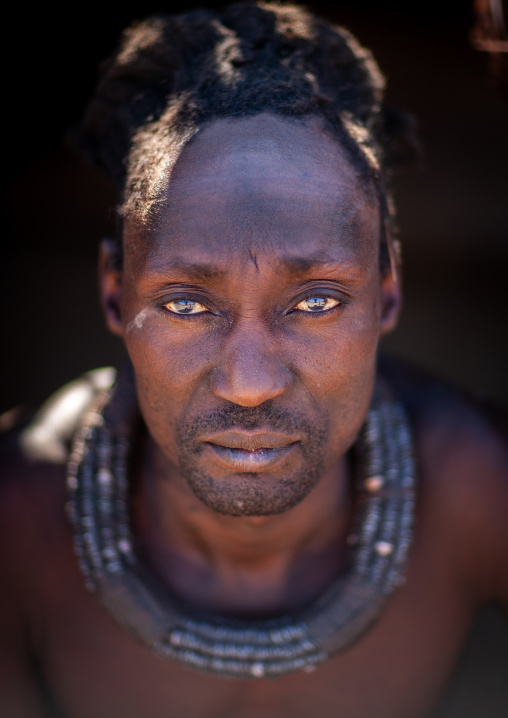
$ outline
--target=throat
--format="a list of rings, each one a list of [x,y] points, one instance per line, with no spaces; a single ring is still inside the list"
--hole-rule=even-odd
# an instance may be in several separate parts
[[[210,560],[195,552],[184,553],[156,542],[144,542],[143,550],[146,560],[175,596],[185,604],[213,614],[243,618],[264,618],[280,616],[304,608],[321,594],[334,579],[346,569],[345,537],[339,531],[329,545],[300,553],[291,560],[285,553],[275,552],[261,560],[230,561],[228,557]]]
[[[254,517],[234,517],[219,515],[201,504],[177,481],[161,480],[156,457],[151,457],[144,464],[133,498],[134,531],[144,558],[176,598],[186,605],[214,614],[245,618],[275,617],[304,607],[318,597],[347,567],[346,539],[352,523],[353,503],[349,477],[351,468],[347,459],[324,475],[318,486],[297,506],[281,515]]]

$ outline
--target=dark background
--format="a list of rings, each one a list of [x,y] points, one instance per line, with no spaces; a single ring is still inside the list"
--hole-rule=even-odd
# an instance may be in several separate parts
[[[306,4],[353,31],[374,53],[388,79],[388,101],[417,115],[426,156],[421,171],[398,176],[396,192],[405,263],[405,308],[398,331],[384,343],[387,348],[491,400],[508,404],[508,350],[506,336],[508,302],[508,100],[491,82],[488,56],[470,48],[468,36],[473,23],[472,3],[465,0],[415,0],[408,2],[358,0],[346,2],[310,2]],[[55,5],[40,3],[34,11],[19,3],[3,16],[3,48],[6,53],[0,77],[4,124],[2,150],[3,239],[0,254],[0,290],[2,295],[0,372],[1,380],[0,412],[22,402],[38,402],[63,383],[91,368],[121,361],[122,348],[104,329],[94,283],[97,242],[111,231],[112,189],[100,175],[73,156],[62,140],[67,130],[78,120],[95,84],[97,62],[111,51],[121,29],[132,20],[153,12],[187,10],[193,3],[125,2],[116,6],[105,2],[72,4],[58,11]],[[508,708],[508,633],[495,613],[488,610],[472,640],[454,688],[446,700],[440,716],[497,718]]]
[[[467,38],[474,21],[471,0],[415,0],[409,2],[356,0],[332,3],[310,1],[309,5],[352,30],[374,53],[388,79],[388,101],[417,115],[425,153],[422,170],[397,176],[396,195],[405,262],[405,308],[398,331],[385,342],[387,348],[459,384],[502,403],[508,403],[508,348],[506,340],[508,231],[508,98],[495,88],[490,77],[488,56],[472,49]],[[118,342],[106,333],[99,311],[95,279],[96,245],[111,229],[112,190],[104,179],[72,155],[61,141],[67,130],[77,122],[93,89],[99,61],[112,50],[120,30],[134,18],[159,10],[183,10],[191,5],[178,2],[154,3],[137,1],[117,5],[85,3],[59,11],[44,3],[28,13],[23,5],[11,10],[3,30],[10,47],[1,77],[5,124],[2,154],[5,237],[0,255],[2,304],[0,335],[2,339],[0,412],[20,402],[40,400],[59,385],[91,367],[117,362],[122,355]]]

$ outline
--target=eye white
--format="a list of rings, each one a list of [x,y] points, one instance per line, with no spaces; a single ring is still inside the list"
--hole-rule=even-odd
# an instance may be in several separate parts
[[[208,311],[206,307],[196,301],[183,299],[175,300],[164,305],[164,308],[173,314],[182,315],[200,314]]]
[[[303,300],[296,305],[296,309],[300,311],[315,313],[321,313],[334,308],[339,305],[339,301],[330,297],[317,296],[313,297],[309,297]]]

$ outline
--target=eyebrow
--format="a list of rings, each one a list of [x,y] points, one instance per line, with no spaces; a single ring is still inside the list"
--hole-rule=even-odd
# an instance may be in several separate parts
[[[281,263],[285,265],[289,273],[294,274],[304,274],[316,267],[319,267],[325,265],[337,265],[337,260],[332,258],[324,252],[318,252],[312,255],[304,257],[291,256],[283,257]]]
[[[221,269],[216,265],[209,263],[200,263],[178,259],[174,259],[169,266],[164,268],[164,274],[168,274],[168,270],[172,273],[179,273],[196,282],[203,282],[223,279],[228,274],[227,269]],[[328,265],[334,267],[340,266],[341,262],[336,259],[329,256],[326,252],[320,251],[308,256],[298,256],[290,255],[284,256],[279,259],[280,264],[283,265],[287,272],[292,275],[300,275],[305,274],[313,269]]]
[[[206,263],[197,263],[176,259],[170,263],[169,270],[172,272],[177,272],[183,274],[197,282],[204,281],[209,281],[222,278],[227,272],[214,265]],[[168,273],[166,267],[164,273]]]

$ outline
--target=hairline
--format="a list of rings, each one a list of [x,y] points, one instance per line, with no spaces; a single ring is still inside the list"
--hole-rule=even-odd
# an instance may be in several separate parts
[[[380,176],[361,155],[359,146],[353,151],[353,144],[340,124],[331,123],[323,114],[314,112],[304,113],[298,115],[264,109],[238,115],[223,115],[219,114],[197,121],[193,127],[174,128],[172,133],[175,143],[175,156],[171,164],[172,168],[184,149],[196,140],[203,130],[219,121],[232,122],[240,122],[256,116],[267,115],[303,126],[315,121],[328,138],[337,143],[361,188],[368,200],[376,204],[379,212],[380,228],[378,246],[379,250],[380,266],[382,262],[382,246],[386,239],[386,222],[388,215],[388,196],[381,184]],[[125,248],[125,225],[131,222],[141,228],[150,229],[158,213],[157,207],[163,202],[155,203],[148,213],[146,219],[140,219],[134,211],[125,210],[125,202],[121,202],[117,207],[118,235],[116,241],[118,255],[116,264],[120,270],[123,265],[123,259]],[[165,197],[171,177],[170,171],[160,195]],[[127,181],[123,189],[127,189]],[[384,271],[386,267],[380,267]]]

